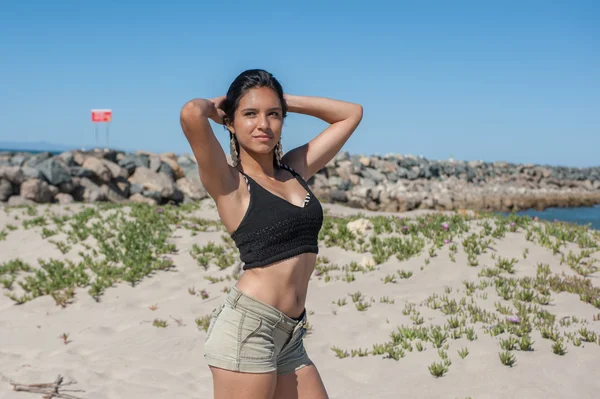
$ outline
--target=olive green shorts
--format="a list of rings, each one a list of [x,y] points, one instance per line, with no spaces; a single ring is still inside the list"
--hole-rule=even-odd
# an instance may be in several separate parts
[[[205,339],[204,350],[204,357],[207,365],[240,372],[261,373],[276,371],[280,375],[295,371],[312,363],[305,350],[303,343],[303,338],[306,332],[306,310],[299,321],[291,318],[274,307],[245,294],[234,285],[223,303],[213,310],[211,319]]]

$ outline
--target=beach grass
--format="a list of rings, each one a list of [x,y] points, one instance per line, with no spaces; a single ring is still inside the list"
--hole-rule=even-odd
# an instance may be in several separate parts
[[[366,216],[360,212],[350,216],[326,215],[319,237],[321,248],[339,250],[356,255],[355,260],[341,261],[319,254],[312,280],[321,287],[347,285],[346,294],[330,300],[334,317],[341,312],[395,312],[404,319],[389,332],[387,340],[362,339],[357,347],[330,344],[331,354],[340,361],[356,358],[376,357],[399,362],[408,357],[423,356],[423,368],[436,378],[447,377],[456,361],[467,362],[473,357],[469,346],[482,338],[494,340],[496,350],[487,354],[506,367],[518,368],[523,354],[547,351],[563,358],[589,345],[600,345],[600,288],[594,282],[598,275],[600,234],[589,227],[557,222],[538,221],[526,216],[459,212],[432,213],[402,217],[390,215]],[[37,264],[18,258],[0,258],[0,280],[2,292],[18,306],[42,296],[50,296],[59,307],[68,307],[84,289],[97,303],[116,284],[125,283],[134,288],[144,280],[178,269],[173,256],[188,256],[205,273],[204,280],[185,287],[189,294],[202,300],[209,300],[215,292],[206,287],[221,286],[224,293],[239,276],[237,250],[220,221],[197,216],[199,204],[155,207],[144,204],[89,204],[72,210],[67,207],[40,206],[4,207],[2,211],[11,222],[0,227],[0,240],[5,241],[20,231],[33,231],[57,249],[62,256],[37,259]],[[415,280],[442,278],[446,271],[461,277],[442,285],[419,301],[403,300],[378,287],[408,287]],[[558,315],[553,304],[565,295],[578,299],[583,311],[578,315]],[[210,234],[211,240],[195,243],[183,254],[173,242],[173,237],[183,231],[191,236]],[[210,314],[196,315],[194,323],[199,331],[207,332]],[[375,276],[379,276],[369,284],[369,293],[355,288],[357,281]],[[168,330],[173,324],[157,316],[151,320],[154,327]],[[502,249],[514,243],[520,247],[508,253]],[[311,335],[318,334],[321,326],[311,325]],[[434,360],[427,353],[436,352]]]

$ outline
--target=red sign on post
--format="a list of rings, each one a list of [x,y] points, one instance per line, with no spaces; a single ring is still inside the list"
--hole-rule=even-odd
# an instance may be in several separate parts
[[[93,109],[92,108],[91,113],[92,122],[110,122],[112,119],[112,110],[110,109]]]

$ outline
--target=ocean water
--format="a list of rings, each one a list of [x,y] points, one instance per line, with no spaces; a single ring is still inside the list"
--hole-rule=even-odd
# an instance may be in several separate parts
[[[13,152],[26,153],[30,153],[35,154],[45,152],[49,152],[53,154],[57,154],[57,155],[63,152],[64,151],[46,150],[38,150],[18,149],[19,150],[12,149],[8,149],[0,148],[0,152]]]
[[[600,204],[592,207],[566,208],[549,208],[543,211],[527,210],[516,213],[520,215],[525,215],[533,217],[537,216],[540,219],[551,221],[555,220],[574,223],[581,225],[590,225],[592,229],[600,230]]]

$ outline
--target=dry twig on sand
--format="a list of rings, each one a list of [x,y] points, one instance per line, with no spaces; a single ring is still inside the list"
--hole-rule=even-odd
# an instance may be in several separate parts
[[[182,319],[177,319],[170,315],[169,315],[171,318],[172,319],[181,327],[181,326],[185,326],[186,325],[183,321]]]
[[[68,399],[83,399],[81,398],[64,392],[83,392],[83,390],[63,389],[64,386],[75,384],[77,382],[68,382],[63,384],[63,377],[59,374],[54,383],[26,384],[21,384],[13,382],[9,382],[13,385],[13,391],[21,391],[25,392],[45,394],[42,398],[45,399],[59,398]]]

